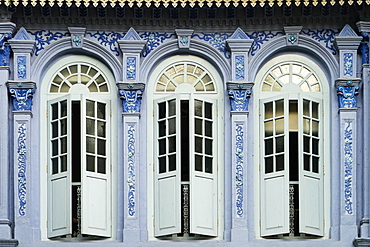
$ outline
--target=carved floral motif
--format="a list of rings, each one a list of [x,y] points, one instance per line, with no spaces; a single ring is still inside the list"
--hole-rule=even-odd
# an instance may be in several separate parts
[[[123,112],[126,113],[139,113],[140,111],[141,102],[142,92],[141,90],[120,90],[119,93],[120,93],[123,105]]]

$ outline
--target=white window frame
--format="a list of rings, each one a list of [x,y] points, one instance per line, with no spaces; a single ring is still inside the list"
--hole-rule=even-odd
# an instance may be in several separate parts
[[[106,114],[110,119],[110,131],[106,133],[111,136],[108,148],[110,151],[110,162],[106,164],[106,169],[110,174],[110,179],[109,188],[111,196],[109,208],[111,222],[109,222],[111,232],[110,237],[103,239],[110,240],[116,239],[117,215],[117,199],[113,191],[117,191],[117,177],[113,174],[117,174],[117,145],[118,141],[112,133],[117,133],[117,128],[118,114],[119,108],[117,106],[118,102],[117,91],[115,84],[115,78],[106,65],[90,57],[81,55],[71,55],[61,59],[54,64],[48,69],[43,78],[40,91],[40,130],[44,129],[48,130],[50,124],[47,115],[51,113],[48,112],[49,102],[64,95],[70,95],[71,100],[80,100],[85,97],[103,101],[110,103],[110,108]],[[88,89],[82,85],[77,86],[70,89],[69,93],[50,93],[50,81],[54,78],[55,74],[67,65],[79,63],[90,65],[99,69],[105,76],[108,82],[109,92],[103,92],[90,93]],[[54,241],[48,238],[48,169],[49,161],[48,153],[42,150],[48,150],[49,141],[48,131],[40,131],[40,192],[40,217],[41,241]]]
[[[281,98],[294,99],[299,100],[299,95],[315,98],[321,98],[322,106],[322,131],[321,142],[326,141],[322,148],[322,154],[326,154],[321,157],[324,166],[319,168],[323,170],[323,205],[324,205],[323,212],[323,228],[324,236],[321,238],[329,238],[330,216],[330,146],[328,145],[328,140],[330,140],[330,117],[329,108],[330,98],[327,78],[323,70],[312,60],[306,57],[299,55],[287,55],[289,54],[276,57],[272,59],[262,66],[256,76],[255,81],[254,92],[253,111],[261,114],[261,101],[277,98],[281,95]],[[290,90],[279,92],[262,92],[262,82],[271,69],[282,62],[302,64],[311,69],[319,79],[321,88],[321,93],[320,94],[308,92],[304,93],[300,91],[292,92]],[[261,149],[263,142],[260,116],[255,115],[254,120],[254,129],[256,134],[254,136],[254,151],[261,154],[254,156],[254,167],[255,207],[254,218],[255,216],[254,226],[257,239],[262,239],[261,220],[262,209],[261,196],[262,170],[263,160],[261,160],[263,157]]]
[[[176,95],[182,99],[190,101],[194,97],[206,100],[207,98],[217,101],[217,115],[214,121],[218,122],[217,133],[218,137],[217,148],[214,152],[218,162],[218,171],[215,170],[216,174],[217,186],[217,216],[216,237],[210,237],[213,239],[223,239],[224,211],[224,200],[222,196],[224,188],[224,176],[223,172],[224,162],[224,144],[222,140],[224,131],[223,116],[224,112],[223,87],[221,78],[215,68],[208,62],[198,57],[192,56],[185,56],[177,55],[164,60],[153,70],[146,91],[151,93],[147,93],[147,144],[147,154],[149,166],[148,169],[148,185],[147,189],[148,201],[147,200],[148,210],[148,235],[150,241],[162,241],[161,239],[155,237],[155,229],[154,225],[155,221],[155,192],[154,185],[155,181],[154,170],[156,155],[153,151],[155,148],[155,139],[152,131],[156,123],[154,116],[154,102],[159,99],[172,96],[176,97]],[[214,84],[215,90],[206,92],[198,91],[189,94],[189,87],[185,86],[180,86],[176,92],[156,92],[156,82],[159,76],[171,65],[181,63],[180,62],[197,64],[207,70],[210,75],[214,78]]]

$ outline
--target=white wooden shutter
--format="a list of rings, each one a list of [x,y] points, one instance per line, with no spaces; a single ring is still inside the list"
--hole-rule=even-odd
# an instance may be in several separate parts
[[[299,214],[300,232],[314,235],[323,236],[324,232],[323,227],[323,211],[324,207],[323,202],[323,170],[322,159],[319,157],[322,156],[322,135],[321,120],[322,114],[321,105],[321,101],[316,99],[300,97],[299,102],[299,160],[300,165],[299,174],[299,202],[300,210]]]
[[[154,101],[154,129],[155,137],[154,150],[155,160],[154,164],[155,176],[155,235],[157,237],[181,232],[181,181],[180,152],[181,148],[180,135],[180,99],[176,96]]]
[[[81,149],[82,153],[81,178],[81,198],[82,203],[81,208],[81,233],[91,235],[107,237],[111,237],[111,184],[110,179],[111,175],[110,130],[110,106],[109,101],[95,100],[82,97],[81,104]]]
[[[72,233],[71,193],[71,120],[71,104],[69,96],[68,96],[48,101],[48,155],[48,236],[50,238],[64,235]]]
[[[288,101],[286,97],[276,97],[273,99],[266,99],[261,101],[260,109],[261,113],[261,135],[260,139],[262,143],[261,148],[261,201],[261,236],[267,236],[271,235],[284,234],[289,232],[289,159],[288,151],[289,143],[288,137],[289,123]]]
[[[212,236],[217,236],[217,157],[217,142],[216,129],[217,131],[216,100],[210,100],[198,99],[192,95],[190,102],[189,116],[190,116],[190,164],[190,233]]]

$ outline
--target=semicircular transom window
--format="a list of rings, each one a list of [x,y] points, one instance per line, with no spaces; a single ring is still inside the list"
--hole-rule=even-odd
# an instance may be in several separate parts
[[[172,65],[166,68],[162,74],[158,78],[156,85],[156,92],[174,92],[180,85],[185,83],[189,84],[194,87],[196,92],[215,92],[215,83],[213,78],[205,68],[201,65],[189,62],[180,62]]]
[[[286,63],[283,63],[272,68],[266,76],[263,81],[262,88],[262,92],[279,92],[294,88],[298,91],[305,92],[321,92],[320,82],[317,75],[315,75],[313,71],[306,66],[295,62],[290,62]]]
[[[85,85],[90,92],[108,92],[108,81],[104,74],[96,67],[92,65],[88,64],[80,63],[73,63],[75,64],[70,64],[63,68],[56,74],[52,80],[49,91],[51,93],[68,93],[71,87],[75,85]]]

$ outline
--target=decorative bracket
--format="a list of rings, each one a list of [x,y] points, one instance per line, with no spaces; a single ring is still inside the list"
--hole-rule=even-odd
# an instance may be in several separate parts
[[[144,91],[145,84],[141,83],[117,83],[121,100],[122,100],[123,112],[124,113],[140,113],[140,111],[142,95]]]
[[[229,82],[228,84],[227,82],[228,92],[229,96],[231,105],[231,111],[248,111],[248,105],[250,96],[252,92],[252,89],[253,83],[239,83]]]
[[[12,82],[8,81],[6,84],[9,89],[9,94],[10,92],[11,97],[13,97],[13,111],[18,111],[16,112],[23,111],[32,111],[32,105],[33,95],[35,91],[37,85],[33,82]]]
[[[0,66],[9,66],[10,50],[11,52],[10,46],[6,41],[12,38],[12,35],[9,33],[4,33],[0,38]]]
[[[177,33],[178,40],[178,44],[180,49],[186,48],[188,49],[190,48],[190,44],[192,33],[193,35],[194,30],[186,29],[175,29],[176,35]]]

